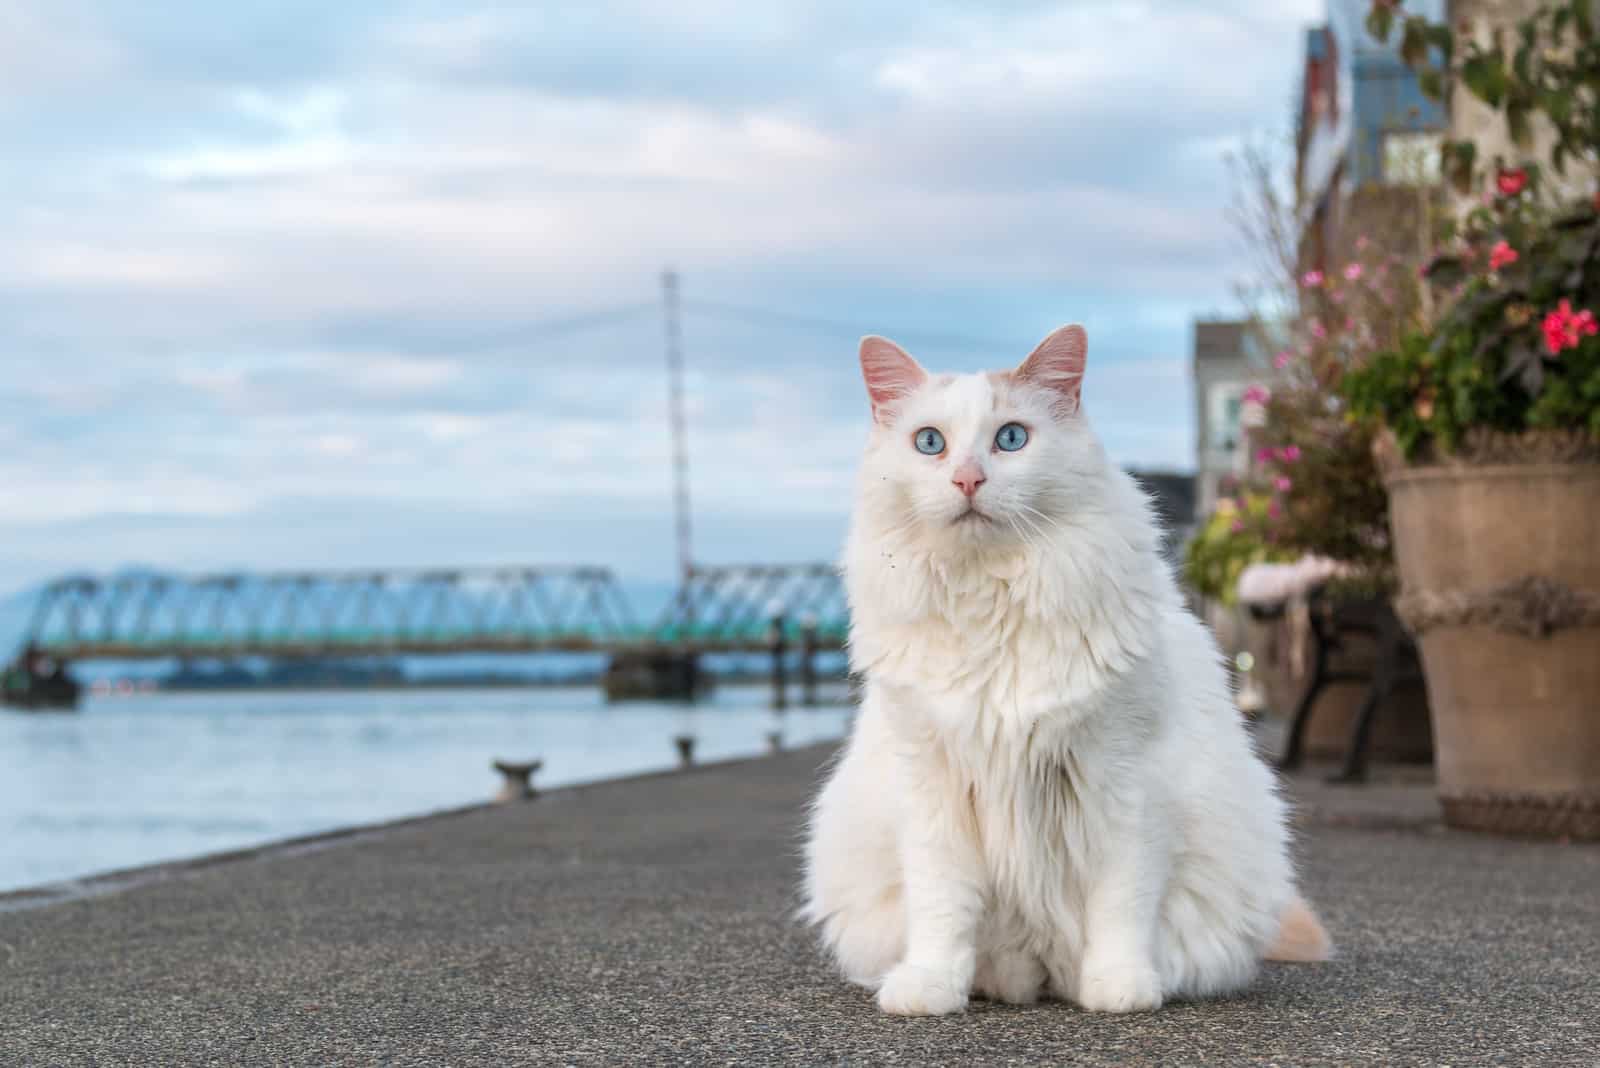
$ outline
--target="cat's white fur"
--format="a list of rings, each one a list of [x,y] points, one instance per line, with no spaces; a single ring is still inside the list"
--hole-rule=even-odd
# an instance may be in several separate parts
[[[851,738],[816,801],[809,828],[804,909],[847,978],[875,989],[882,1009],[905,1015],[961,1011],[972,994],[1021,1003],[1049,994],[1097,1011],[1147,1010],[1168,998],[1216,995],[1246,986],[1276,941],[1281,959],[1321,959],[1329,950],[1326,935],[1294,890],[1283,805],[1271,771],[1255,756],[1210,633],[1186,609],[1158,550],[1158,533],[1142,491],[1110,463],[1079,408],[1087,338],[1076,325],[1053,333],[1016,372],[931,376],[894,344],[865,339],[860,356],[875,412],[845,558],[852,623],[849,654],[867,689]],[[1027,445],[1011,453],[994,446],[996,432],[1012,421],[1029,429]],[[918,452],[913,436],[929,425],[942,431],[947,448],[937,457]],[[971,496],[954,479],[984,479]]]

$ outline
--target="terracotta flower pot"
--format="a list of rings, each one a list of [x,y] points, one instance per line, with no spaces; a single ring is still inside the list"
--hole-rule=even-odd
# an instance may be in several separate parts
[[[1423,466],[1386,465],[1394,542],[1403,591],[1395,605],[1401,617],[1419,637],[1434,731],[1438,788],[1446,822],[1458,827],[1514,834],[1600,839],[1600,464],[1587,458],[1579,462],[1460,463]]]

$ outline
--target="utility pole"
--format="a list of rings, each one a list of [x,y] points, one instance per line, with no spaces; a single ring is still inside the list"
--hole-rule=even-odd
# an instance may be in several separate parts
[[[676,272],[668,269],[661,275],[667,368],[669,381],[669,415],[672,439],[674,491],[677,552],[681,579],[686,585],[691,575],[693,562],[691,543],[689,481],[683,375],[682,340],[679,313],[679,280]]]

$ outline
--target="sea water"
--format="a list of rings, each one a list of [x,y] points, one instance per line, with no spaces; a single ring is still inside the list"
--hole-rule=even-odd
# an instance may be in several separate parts
[[[693,735],[697,761],[712,761],[763,753],[775,731],[787,747],[843,737],[850,713],[841,702],[774,713],[764,686],[726,686],[696,705],[649,702],[607,703],[598,688],[350,691],[94,695],[73,713],[27,713],[0,708],[0,892],[122,868],[185,858],[353,825],[382,821],[489,800],[501,782],[490,761],[544,760],[534,784],[549,787],[673,767],[679,762],[674,737]],[[836,702],[845,695],[836,688],[823,694]]]

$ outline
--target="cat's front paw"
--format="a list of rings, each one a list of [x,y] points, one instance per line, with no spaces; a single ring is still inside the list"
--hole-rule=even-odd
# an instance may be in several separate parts
[[[915,1016],[943,1015],[961,1012],[967,1007],[968,995],[964,985],[957,983],[955,976],[946,971],[931,969],[903,962],[894,968],[886,976],[878,992],[878,1006],[888,1014]]]
[[[1145,963],[1111,961],[1103,962],[1086,962],[1078,985],[1077,1000],[1081,1007],[1089,1011],[1119,1013],[1151,1011],[1159,1008],[1163,1001],[1160,977],[1153,967]]]

